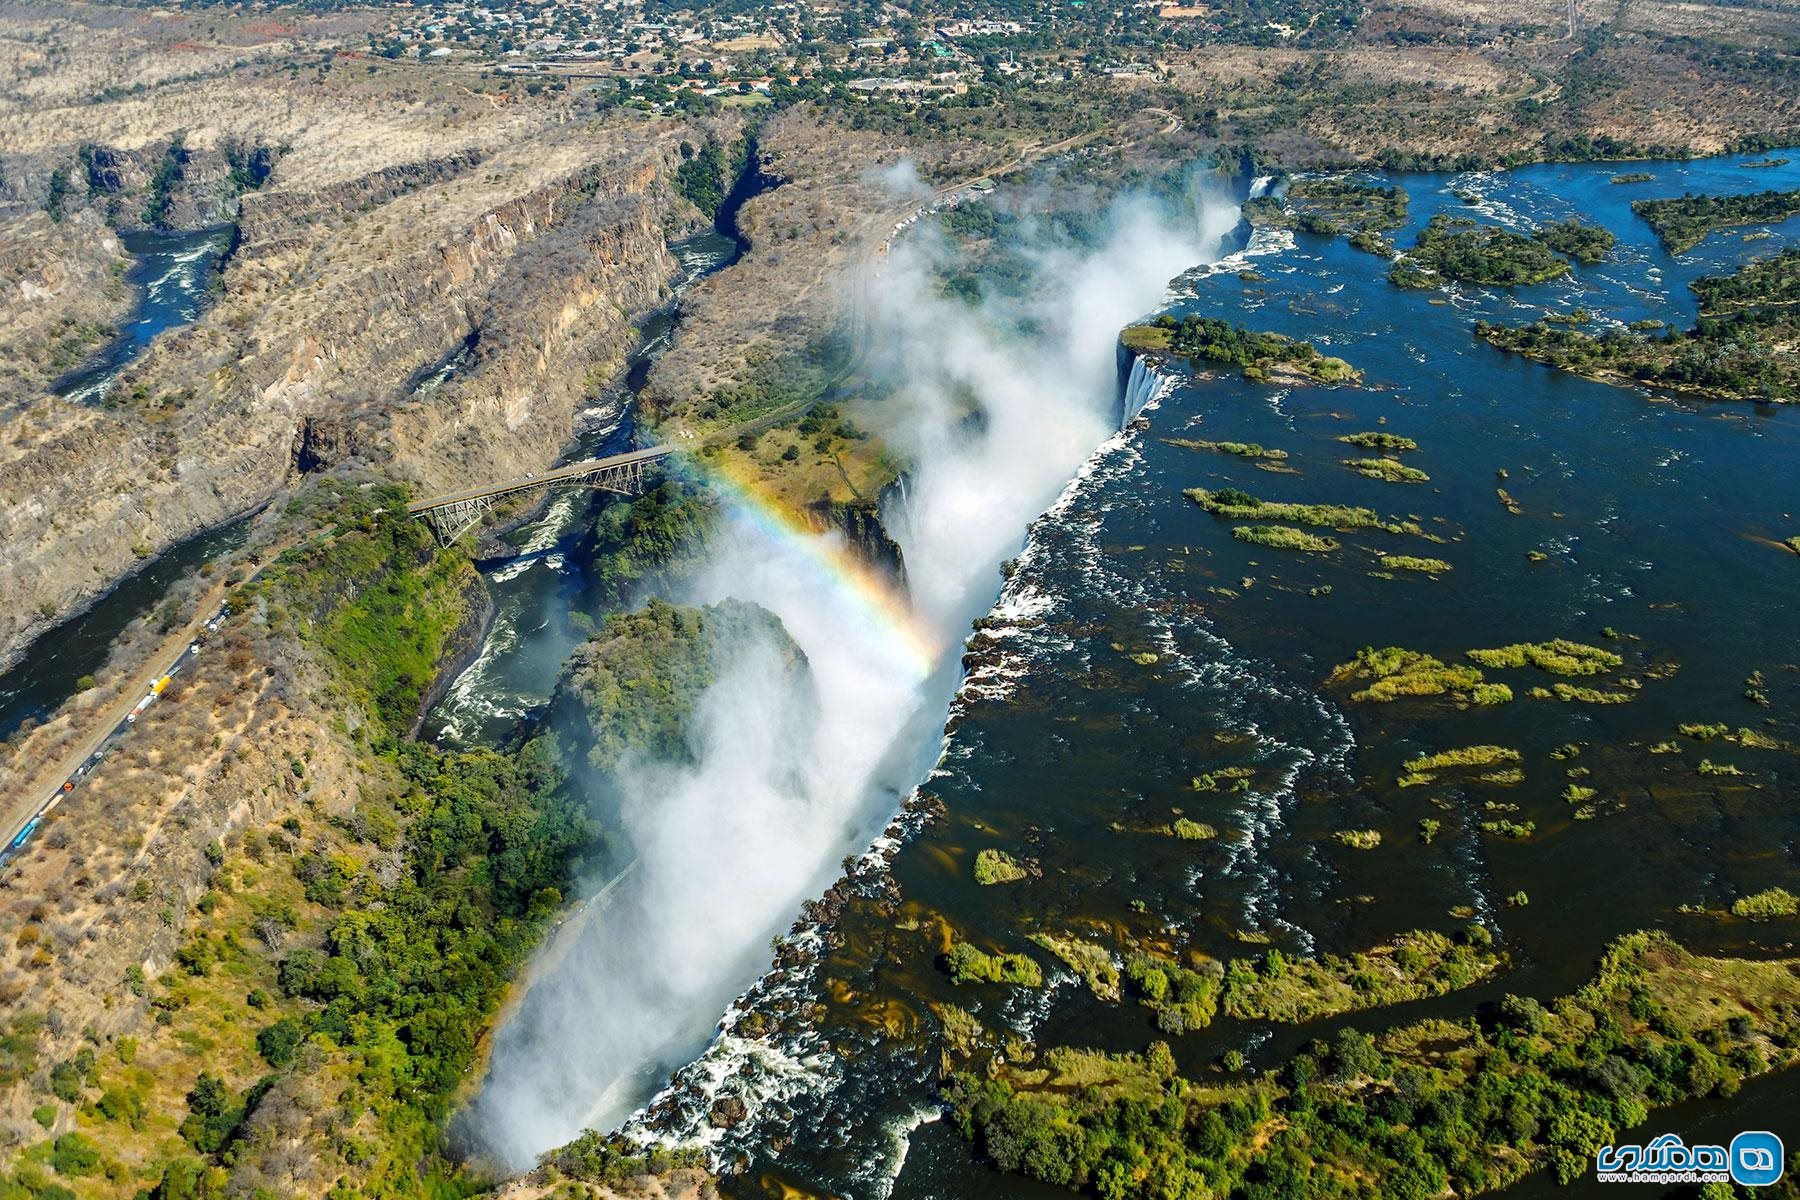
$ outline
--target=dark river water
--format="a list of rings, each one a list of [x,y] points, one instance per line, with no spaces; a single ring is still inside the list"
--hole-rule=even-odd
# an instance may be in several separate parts
[[[76,693],[76,681],[103,666],[118,635],[134,620],[162,602],[170,587],[216,556],[244,544],[248,524],[239,522],[199,535],[170,549],[141,571],[125,579],[85,611],[34,642],[11,669],[0,675],[0,738],[12,734],[26,719],[43,719]],[[98,403],[114,379],[161,333],[190,323],[198,316],[234,235],[230,226],[188,232],[134,231],[120,235],[124,245],[136,258],[125,277],[139,297],[136,312],[121,334],[91,361],[56,383],[55,393],[69,401]]]
[[[1800,785],[1792,754],[1677,738],[1678,722],[1720,722],[1793,742],[1800,695],[1800,635],[1791,618],[1800,561],[1778,541],[1800,532],[1800,413],[1776,406],[1695,403],[1583,381],[1492,349],[1470,333],[1476,319],[1517,323],[1583,308],[1610,320],[1693,320],[1689,281],[1785,245],[1796,227],[1729,229],[1672,258],[1628,209],[1632,198],[1800,186],[1800,167],[1748,171],[1728,159],[1647,165],[1650,183],[1611,185],[1617,165],[1539,166],[1501,174],[1396,176],[1413,200],[1403,247],[1435,212],[1466,213],[1520,227],[1576,214],[1619,235],[1604,264],[1517,291],[1404,292],[1385,282],[1386,262],[1331,238],[1263,232],[1225,269],[1188,281],[1172,306],[1305,338],[1367,372],[1363,388],[1292,388],[1189,373],[1170,380],[1142,428],[1114,438],[1033,532],[997,611],[998,654],[959,694],[941,761],[922,786],[948,813],[904,844],[890,870],[899,908],[853,900],[813,968],[767,978],[751,995],[778,1033],[743,1046],[737,1070],[693,1073],[653,1125],[706,1143],[736,1175],[730,1191],[916,1198],[1061,1194],[984,1168],[936,1113],[936,1005],[953,1003],[1044,1043],[1135,1050],[1160,1037],[1144,1010],[1097,1001],[1044,954],[1048,990],[954,988],[938,966],[937,920],[977,941],[1025,950],[1025,930],[1087,928],[1161,937],[1217,957],[1246,954],[1244,933],[1298,953],[1365,949],[1407,929],[1455,929],[1470,909],[1497,931],[1514,964],[1497,982],[1434,1000],[1298,1028],[1222,1019],[1176,1041],[1176,1056],[1195,1072],[1232,1047],[1264,1069],[1345,1022],[1368,1030],[1432,1015],[1462,1016],[1506,991],[1552,997],[1582,984],[1609,938],[1656,926],[1702,952],[1790,953],[1791,923],[1756,925],[1718,915],[1734,897],[1795,879]],[[1529,669],[1489,672],[1518,698],[1488,709],[1356,704],[1324,679],[1363,646],[1401,646],[1460,662],[1466,650],[1562,637],[1612,648],[1641,686],[1628,704],[1598,705],[1529,696],[1557,680]],[[1306,555],[1252,547],[1180,494],[1189,487],[1239,487],[1265,499],[1365,505],[1420,525],[1427,536],[1351,532],[1334,554]],[[1701,1106],[1653,1116],[1645,1134],[1731,1125],[1800,1136],[1800,1078],[1790,1075],[1749,1085],[1728,1115]],[[1513,786],[1395,786],[1409,756],[1478,743],[1519,749],[1526,778]],[[1340,434],[1379,429],[1417,439],[1423,485],[1371,481],[1344,467]],[[975,850],[991,844],[1037,859],[1043,875],[1020,887],[977,887],[968,872]],[[1284,471],[1165,442],[1172,437],[1260,443],[1289,452]],[[1218,826],[1220,838],[1200,843],[1132,834],[1180,814]],[[1445,558],[1449,573],[1379,577],[1381,553]],[[746,1120],[709,1120],[717,1094],[752,1097]],[[1348,850],[1330,837],[1344,828],[1380,831],[1377,850]],[[1483,834],[1481,820],[1535,821],[1521,842]],[[1239,767],[1248,786],[1195,790],[1192,779]],[[1589,815],[1562,798],[1573,779],[1598,791]],[[1741,768],[1738,778],[1700,775],[1702,756]],[[1415,832],[1427,815],[1444,827],[1429,846]],[[1758,671],[1767,708],[1744,696]]]
[[[588,587],[586,568],[576,549],[599,506],[608,502],[603,494],[584,490],[555,491],[541,514],[509,535],[517,554],[483,567],[496,614],[479,655],[458,677],[428,717],[421,736],[451,745],[490,745],[505,742],[523,717],[547,701],[564,660],[589,634],[571,621],[571,614],[591,607],[581,600]],[[582,435],[564,456],[566,462],[629,450],[634,436],[629,400],[643,386],[647,367],[666,345],[675,324],[674,301],[641,323],[639,342],[614,393],[600,399],[601,410],[614,410],[625,401],[624,412]],[[678,291],[734,260],[740,248],[729,235],[711,230],[671,245],[685,275]],[[432,387],[449,371],[440,367],[420,387]]]
[[[92,361],[56,382],[54,394],[68,400],[98,402],[119,373],[162,332],[191,323],[205,304],[220,265],[233,246],[234,230],[230,225],[192,231],[135,230],[120,234],[122,244],[135,260],[126,272],[126,280],[140,298],[136,313],[117,337]]]

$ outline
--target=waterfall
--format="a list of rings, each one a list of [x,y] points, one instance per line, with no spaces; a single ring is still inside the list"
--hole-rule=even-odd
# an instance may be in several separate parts
[[[1262,175],[1254,178],[1249,189],[1248,198],[1256,198],[1266,195],[1275,178],[1273,175]]]
[[[1131,353],[1121,346],[1121,357],[1129,355],[1129,368],[1121,363],[1122,381],[1119,396],[1119,428],[1124,428],[1154,402],[1160,399],[1169,381],[1157,373],[1145,356]]]

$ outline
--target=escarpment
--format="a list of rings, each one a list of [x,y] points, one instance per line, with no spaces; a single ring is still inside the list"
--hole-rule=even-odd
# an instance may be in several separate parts
[[[123,278],[128,258],[117,234],[93,211],[70,212],[59,222],[40,210],[0,219],[0,413],[18,409],[90,353],[102,347],[127,317],[132,304]]]
[[[821,530],[835,530],[843,535],[852,551],[859,559],[883,572],[900,585],[907,583],[902,549],[887,529],[880,508],[874,504],[823,499],[813,503],[807,511],[808,521]]]
[[[0,667],[34,635],[93,598],[135,565],[189,536],[265,504],[301,474],[360,464],[409,480],[426,492],[523,472],[551,461],[571,435],[573,414],[630,349],[634,316],[662,301],[675,269],[665,240],[697,225],[701,217],[667,183],[679,159],[679,137],[634,123],[629,130],[549,134],[527,145],[423,159],[309,193],[294,180],[247,199],[239,251],[223,271],[223,294],[195,325],[162,338],[115,383],[103,406],[51,406],[38,420],[0,433]],[[474,336],[475,350],[450,383],[425,395],[411,394],[419,374]]]

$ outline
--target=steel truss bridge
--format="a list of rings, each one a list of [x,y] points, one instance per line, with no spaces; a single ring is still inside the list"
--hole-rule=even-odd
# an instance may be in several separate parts
[[[608,491],[624,495],[637,495],[643,493],[647,470],[676,451],[673,446],[658,446],[576,463],[490,485],[424,499],[409,505],[409,515],[428,522],[441,545],[449,545],[482,520],[497,503],[511,496],[540,489],[583,488]]]

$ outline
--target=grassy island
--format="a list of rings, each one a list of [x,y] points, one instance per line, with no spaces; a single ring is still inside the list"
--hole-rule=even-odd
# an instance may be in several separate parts
[[[1120,336],[1126,348],[1139,352],[1164,352],[1190,358],[1241,366],[1246,378],[1261,381],[1276,379],[1334,384],[1359,382],[1363,374],[1341,359],[1321,354],[1313,345],[1271,332],[1256,332],[1223,320],[1190,314],[1179,320],[1166,313],[1147,324],[1130,326]]]
[[[1339,543],[1334,539],[1311,534],[1295,528],[1280,526],[1239,526],[1232,529],[1233,537],[1239,540],[1266,547],[1311,552],[1330,552],[1339,548]]]
[[[1700,300],[1700,316],[1694,328],[1684,331],[1662,328],[1661,332],[1613,329],[1597,336],[1545,321],[1517,328],[1477,322],[1475,334],[1497,348],[1514,352],[1560,369],[1610,383],[1638,382],[1713,398],[1791,401],[1800,397],[1800,361],[1791,350],[1800,337],[1800,252],[1792,250],[1751,263],[1730,275],[1697,279],[1692,286]]]
[[[1781,222],[1800,212],[1800,189],[1790,191],[1768,191],[1745,195],[1713,196],[1687,196],[1675,198],[1639,200],[1632,203],[1632,210],[1647,223],[1670,253],[1679,254],[1693,248],[1712,232],[1729,226]]]
[[[1388,482],[1409,483],[1424,483],[1430,480],[1429,473],[1406,465],[1393,458],[1382,457],[1374,459],[1353,459],[1343,460],[1344,464],[1363,476]]]
[[[953,943],[945,956],[945,964],[953,982],[959,984],[982,983],[998,983],[1035,988],[1043,985],[1042,970],[1034,959],[1022,953],[987,953],[968,942],[958,941]]]
[[[1101,1198],[1142,1194],[1150,1181],[1184,1180],[1218,1195],[1430,1196],[1493,1193],[1541,1169],[1566,1183],[1591,1171],[1594,1150],[1645,1124],[1651,1111],[1698,1098],[1735,1095],[1743,1079],[1792,1065],[1800,1055],[1800,983],[1793,961],[1699,957],[1659,932],[1623,936],[1608,949],[1589,984],[1551,1002],[1507,994],[1481,1020],[1429,1018],[1373,1035],[1347,1028],[1257,1077],[1200,1075],[1181,1069],[1167,1044],[1154,1043],[1141,1054],[1109,1055],[1062,1046],[1041,1054],[994,1056],[954,1076],[945,1089],[959,1129],[998,1167]],[[1185,986],[1190,1010],[1205,1011],[1204,973],[1177,967],[1157,984],[1148,968],[1127,964],[1133,987],[1169,997]],[[1279,958],[1267,971],[1280,984],[1303,973]]]
[[[1443,573],[1452,570],[1452,564],[1440,558],[1399,555],[1385,555],[1380,558],[1380,564],[1384,570],[1393,571],[1400,570],[1424,573]]]
[[[1445,697],[1462,704],[1479,706],[1510,701],[1514,696],[1508,685],[1487,683],[1482,672],[1473,667],[1445,663],[1430,655],[1393,646],[1381,649],[1365,648],[1352,660],[1337,667],[1327,681],[1333,684],[1364,683],[1368,685],[1351,693],[1352,701],[1382,703],[1408,698]]]
[[[1556,639],[1543,643],[1522,643],[1491,649],[1476,649],[1467,652],[1467,657],[1483,666],[1495,669],[1533,667],[1552,674],[1574,676],[1599,674],[1623,665],[1622,657],[1609,651],[1563,639]]]
[[[1027,877],[1028,872],[1012,855],[997,849],[987,848],[978,852],[973,866],[973,877],[978,884],[988,886],[1018,881]]]
[[[1354,506],[1265,501],[1237,488],[1217,489],[1191,488],[1182,493],[1206,511],[1220,518],[1288,521],[1319,527],[1346,530],[1366,528],[1379,529],[1392,533],[1419,533],[1421,528],[1413,522],[1390,522],[1371,509]]]
[[[1439,215],[1421,232],[1413,248],[1399,259],[1390,273],[1390,280],[1399,287],[1428,288],[1448,280],[1490,286],[1517,286],[1545,282],[1567,273],[1570,264],[1541,241],[1497,226],[1484,226],[1469,218]]]
[[[1378,450],[1389,453],[1418,451],[1419,447],[1417,442],[1411,438],[1380,431],[1371,431],[1341,435],[1336,439],[1340,442],[1368,450]]]
[[[1599,264],[1615,244],[1616,239],[1613,233],[1602,227],[1571,220],[1548,223],[1537,229],[1532,235],[1534,239],[1554,251],[1585,265]]]
[[[1261,959],[1203,960],[1189,967],[1158,955],[1137,952],[1126,959],[1125,974],[1130,996],[1153,1013],[1160,1031],[1176,1035],[1209,1026],[1220,1012],[1237,1019],[1297,1024],[1346,1013],[1444,994],[1468,986],[1492,974],[1506,962],[1485,927],[1471,926],[1456,938],[1428,930],[1402,933],[1389,944],[1344,956],[1292,957],[1272,948]],[[1368,840],[1368,849],[1379,843],[1378,835]]]
[[[1702,277],[1689,284],[1699,299],[1699,311],[1704,316],[1723,316],[1738,312],[1774,306],[1790,306],[1800,302],[1800,248],[1790,247],[1773,256],[1748,263],[1731,275]]]
[[[1382,186],[1341,179],[1319,178],[1300,180],[1291,185],[1283,199],[1262,196],[1245,204],[1244,217],[1255,225],[1291,228],[1318,235],[1345,235],[1354,249],[1391,257],[1394,245],[1380,233],[1406,225],[1409,195],[1399,186]]]
[[[1285,461],[1289,457],[1287,452],[1279,449],[1265,447],[1258,443],[1246,443],[1231,441],[1212,441],[1172,437],[1162,438],[1166,444],[1198,451],[1210,451],[1239,457],[1277,462]]]
[[[1800,912],[1800,900],[1783,888],[1774,887],[1764,891],[1743,897],[1733,903],[1730,910],[1733,915],[1754,920],[1762,920],[1791,917]]]

